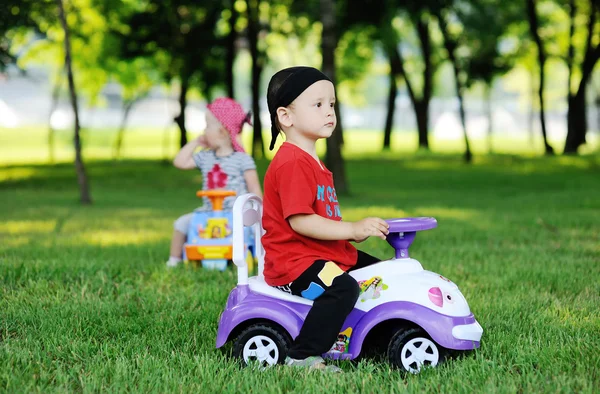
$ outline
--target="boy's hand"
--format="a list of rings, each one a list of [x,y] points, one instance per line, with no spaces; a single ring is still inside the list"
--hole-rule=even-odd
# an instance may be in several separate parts
[[[364,219],[357,222],[352,223],[353,237],[354,242],[361,242],[365,240],[371,236],[376,236],[384,240],[389,233],[389,225],[383,219],[374,217],[370,217]]]

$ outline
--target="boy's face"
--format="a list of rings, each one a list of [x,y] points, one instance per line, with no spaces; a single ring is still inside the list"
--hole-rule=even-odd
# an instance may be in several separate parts
[[[335,129],[337,121],[334,106],[336,99],[334,85],[330,82],[326,80],[320,80],[311,85],[295,99],[290,107],[290,117],[293,127],[305,137],[316,140],[330,137]]]

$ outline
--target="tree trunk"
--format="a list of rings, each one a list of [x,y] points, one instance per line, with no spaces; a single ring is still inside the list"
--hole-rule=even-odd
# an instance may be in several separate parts
[[[594,101],[596,108],[596,130],[599,135],[600,133],[600,89],[596,89],[595,92],[595,101]]]
[[[252,92],[253,124],[252,157],[256,158],[265,156],[265,151],[264,142],[262,134],[262,126],[260,116],[260,79],[262,71],[262,55],[259,53],[258,44],[259,18],[258,13],[259,2],[256,0],[246,0],[248,25],[247,30],[251,56],[252,60],[251,74]]]
[[[121,151],[124,134],[129,116],[132,108],[137,101],[137,99],[133,99],[125,102],[123,108],[124,109],[122,118],[121,122],[115,143],[114,147],[113,160],[116,160],[120,158]]]
[[[253,125],[252,152],[252,157],[259,158],[265,157],[265,152],[264,141],[262,133],[262,124],[260,116],[260,77],[263,69],[257,64],[253,62],[252,73],[252,99]]]
[[[74,115],[75,124],[74,135],[75,161],[75,166],[80,192],[80,203],[87,205],[92,203],[88,181],[83,161],[80,136],[80,127],[78,109],[77,95],[74,80],[71,58],[70,33],[67,23],[63,4],[62,0],[56,0],[59,10],[59,16],[62,27],[64,31],[65,65],[67,70],[70,98]]]
[[[569,0],[569,17],[570,21],[569,40],[568,50],[567,57],[568,78],[567,83],[567,103],[571,96],[571,86],[573,73],[574,61],[574,47],[573,38],[575,30],[576,5],[576,0]]]
[[[181,85],[179,98],[178,103],[179,101],[180,112],[174,119],[180,130],[180,148],[187,144],[188,140],[187,137],[187,133],[185,121],[185,113],[187,105],[187,95],[189,87],[189,76],[182,73],[181,80]]]
[[[540,122],[546,155],[553,155],[555,150],[549,145],[547,137],[547,132],[545,120],[545,105],[544,96],[545,74],[545,61],[546,63],[545,55],[541,55],[543,56],[539,56],[539,65],[540,69],[539,80],[540,78],[538,93],[538,97],[540,105]]]
[[[413,102],[413,106],[415,113],[416,120],[418,133],[418,142],[419,148],[429,149],[428,138],[428,122],[429,118],[428,107],[428,103],[421,99],[420,99]]]
[[[444,39],[444,45],[448,53],[448,56],[453,68],[455,79],[455,85],[457,97],[459,101],[459,110],[460,118],[463,129],[465,144],[465,153],[464,158],[467,163],[472,162],[472,154],[470,147],[467,131],[466,122],[466,116],[464,106],[464,87],[460,77],[460,68],[455,55],[455,51],[459,44],[451,37],[445,20],[441,12],[438,12],[438,20],[441,32]]]
[[[462,87],[458,86],[461,83],[457,83],[457,89],[458,93],[457,94],[459,101],[459,108],[461,123],[463,128],[465,144],[465,151],[464,158],[467,163],[472,162],[472,154],[468,137],[466,123],[466,116],[464,106],[464,96],[462,92]],[[455,71],[456,75],[459,71]],[[458,78],[458,75],[455,76]]]
[[[393,127],[395,110],[395,103],[398,91],[398,86],[396,78],[398,75],[402,75],[404,70],[402,62],[403,60],[398,51],[397,44],[396,42],[387,42],[388,50],[388,57],[390,68],[390,81],[389,79],[390,86],[387,109],[386,124],[385,122],[384,136],[383,149],[389,149],[391,145],[391,136]],[[414,94],[409,81],[407,81],[407,88],[412,101]]]
[[[536,44],[538,50],[539,76],[540,80],[539,83],[538,96],[540,104],[540,121],[545,150],[546,155],[553,155],[555,150],[548,144],[545,120],[544,88],[545,80],[545,68],[546,56],[542,41],[539,35],[537,14],[536,9],[535,0],[527,0],[527,10],[529,21],[530,32]]]
[[[404,79],[409,96],[414,110],[418,133],[419,148],[429,149],[428,132],[429,110],[429,106],[432,94],[434,66],[431,56],[431,43],[429,31],[429,17],[424,21],[425,16],[417,15],[417,19],[413,21],[415,23],[421,47],[424,65],[423,78],[423,88],[421,98],[417,97],[407,72],[404,66],[404,60],[401,52],[396,44],[390,49],[389,54],[391,57],[390,64],[397,68],[399,73]]]
[[[335,86],[335,49],[337,45],[337,40],[335,28],[336,14],[336,4],[335,0],[320,0],[321,21],[323,26],[321,39],[322,61],[322,71],[332,80]],[[347,182],[345,171],[345,165],[341,150],[342,135],[343,131],[341,120],[338,120],[336,127],[332,136],[326,140],[327,145],[326,164],[328,168],[332,171],[335,181],[335,186],[338,194],[349,194],[349,186]],[[339,99],[336,102],[336,113],[339,113]]]
[[[596,129],[598,134],[600,134],[600,94],[598,93],[596,94],[595,103],[596,107],[597,125],[596,124],[597,129]]]
[[[55,138],[55,131],[51,123],[51,119],[54,112],[58,106],[59,100],[60,89],[62,80],[62,70],[58,75],[52,90],[51,105],[48,117],[48,135],[49,163],[53,164],[55,159],[54,154]]]
[[[344,146],[344,143],[345,139],[342,126],[343,124],[343,114],[342,114],[340,105],[339,101],[339,97],[336,97],[335,109],[336,113],[336,120],[338,124],[339,122],[340,128],[340,134],[335,137],[339,139],[339,143],[340,149]]]
[[[580,88],[577,94],[569,99],[567,118],[568,129],[564,152],[566,154],[576,154],[579,146],[585,143],[585,135],[587,128],[587,115],[585,98],[586,88],[585,86]]]
[[[429,150],[428,132],[429,106],[432,95],[433,83],[433,72],[431,42],[429,30],[429,17],[424,21],[424,16],[420,16],[416,25],[422,52],[424,64],[423,81],[423,92],[421,100],[415,109],[416,113],[419,132],[419,147]]]
[[[488,153],[493,153],[493,145],[492,141],[493,125],[492,101],[492,87],[493,89],[492,82],[486,84],[486,109],[488,121]]]
[[[395,102],[397,94],[397,86],[396,77],[395,73],[391,70],[389,75],[390,79],[389,82],[390,86],[388,98],[387,109],[387,113],[385,125],[384,134],[383,149],[390,149],[391,143],[391,135],[393,126],[394,118],[395,106]]]
[[[592,73],[595,65],[600,58],[600,43],[592,45],[593,35],[596,18],[596,10],[592,1],[590,1],[590,15],[588,25],[588,34],[584,59],[581,69],[581,79],[576,94],[569,99],[569,105],[567,117],[568,130],[565,144],[564,153],[577,153],[577,149],[586,142],[587,125],[586,112],[586,88]]]
[[[170,159],[169,151],[170,133],[171,125],[170,123],[164,128],[163,132],[162,141],[162,149],[163,157],[162,161],[165,163],[172,162],[172,159]]]
[[[536,93],[535,85],[534,80],[535,78],[533,69],[529,70],[530,80],[530,105],[528,117],[528,127],[530,147],[534,147],[535,143],[534,121],[535,119],[534,104]]]
[[[235,26],[238,18],[238,14],[235,8],[235,0],[230,0],[230,9],[231,15],[229,21],[229,25],[230,31],[227,38],[227,47],[226,70],[226,81],[227,93],[230,98],[234,98],[234,64],[236,51],[235,49],[235,45],[237,37],[237,34]]]

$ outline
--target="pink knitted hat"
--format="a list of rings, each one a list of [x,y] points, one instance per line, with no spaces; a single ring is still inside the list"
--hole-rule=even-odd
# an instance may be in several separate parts
[[[237,138],[243,127],[244,123],[247,123],[251,125],[251,114],[245,112],[242,106],[236,101],[230,98],[224,97],[215,100],[206,106],[211,112],[230,134],[231,139],[234,150],[240,152],[245,152],[244,148],[242,147]]]

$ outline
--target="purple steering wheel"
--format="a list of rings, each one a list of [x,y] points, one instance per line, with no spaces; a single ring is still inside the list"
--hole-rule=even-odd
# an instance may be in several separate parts
[[[414,240],[417,231],[422,231],[432,229],[438,226],[435,218],[429,217],[414,217],[412,218],[399,218],[385,220],[389,225],[389,233],[386,239],[391,246],[395,249],[395,257],[398,259],[405,258],[409,258],[408,249]]]

